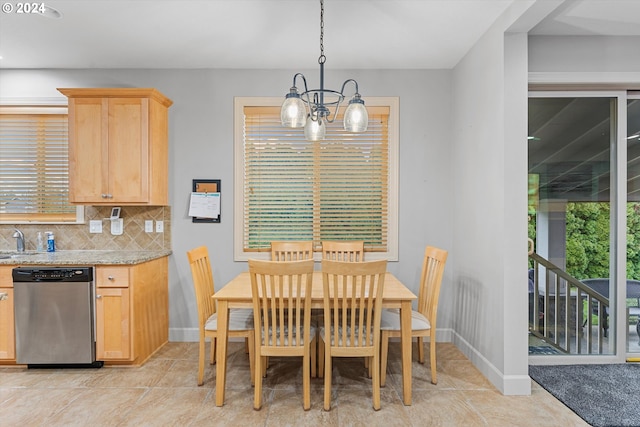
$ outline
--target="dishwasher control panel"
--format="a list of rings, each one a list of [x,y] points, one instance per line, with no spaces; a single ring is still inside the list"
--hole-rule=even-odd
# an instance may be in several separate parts
[[[74,282],[88,282],[93,281],[93,267],[39,267],[35,268],[25,267],[18,267],[13,269],[12,275],[13,277],[13,282],[55,281]]]

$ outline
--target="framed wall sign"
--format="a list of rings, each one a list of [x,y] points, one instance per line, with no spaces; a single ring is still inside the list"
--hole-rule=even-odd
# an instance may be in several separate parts
[[[221,195],[221,180],[217,179],[192,179],[192,191],[190,199],[189,214],[192,218],[192,222],[213,223],[220,223],[221,219],[221,207],[220,203]]]

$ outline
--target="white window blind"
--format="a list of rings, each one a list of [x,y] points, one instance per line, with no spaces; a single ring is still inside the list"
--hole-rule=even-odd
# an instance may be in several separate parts
[[[243,110],[244,121],[243,182],[243,251],[269,250],[271,240],[313,240],[318,249],[322,240],[364,240],[366,252],[387,252],[389,240],[389,106],[367,107],[369,114],[368,131],[359,134],[344,132],[341,117],[328,126],[325,141],[305,141],[303,130],[283,128],[280,123],[280,107],[245,106]]]
[[[68,129],[66,108],[56,107],[28,108],[29,113],[21,113],[25,109],[15,108],[0,110],[0,217],[1,221],[71,222],[76,221],[76,207],[68,203]]]

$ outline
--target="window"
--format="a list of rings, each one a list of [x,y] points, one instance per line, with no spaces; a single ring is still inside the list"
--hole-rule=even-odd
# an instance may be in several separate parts
[[[66,107],[1,107],[0,112],[0,222],[7,223],[43,222],[81,222],[83,209],[69,204],[68,197],[68,131]]]
[[[366,98],[369,115],[369,129],[361,134],[344,133],[340,117],[327,126],[326,140],[313,142],[305,140],[302,129],[287,129],[280,125],[280,110],[281,98],[235,98],[235,225],[234,230],[235,260],[243,260],[268,256],[270,242],[276,240],[313,240],[318,250],[322,240],[361,240],[365,242],[366,259],[384,258],[397,261],[397,226],[398,98]]]

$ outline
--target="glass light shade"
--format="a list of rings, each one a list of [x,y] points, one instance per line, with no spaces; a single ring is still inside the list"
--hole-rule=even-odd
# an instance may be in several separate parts
[[[326,132],[326,127],[324,122],[321,118],[317,120],[313,120],[309,117],[306,122],[304,130],[305,138],[309,141],[313,141],[324,140]]]
[[[368,125],[368,113],[363,100],[357,94],[349,103],[344,115],[344,129],[349,132],[366,132]]]
[[[305,104],[297,93],[293,94],[289,93],[286,97],[281,108],[281,122],[284,127],[297,128],[303,127],[305,125],[307,113],[306,112]]]

